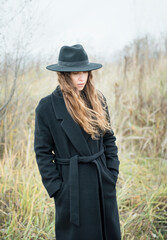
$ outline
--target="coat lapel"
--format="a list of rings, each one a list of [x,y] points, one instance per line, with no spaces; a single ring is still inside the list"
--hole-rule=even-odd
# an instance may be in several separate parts
[[[66,107],[62,92],[60,88],[60,86],[59,84],[53,92],[52,91],[51,98],[53,107],[56,118],[62,120],[61,122],[61,126],[73,145],[81,155],[89,155],[91,154],[87,141],[90,136],[89,134],[85,133],[85,138],[80,127],[73,119],[69,113]]]

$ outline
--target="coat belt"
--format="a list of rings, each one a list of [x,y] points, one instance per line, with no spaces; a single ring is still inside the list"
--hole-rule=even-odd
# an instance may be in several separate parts
[[[104,147],[102,147],[102,149],[98,152],[92,155],[88,156],[80,156],[76,155],[70,158],[60,158],[56,157],[55,159],[57,164],[70,164],[69,173],[69,177],[70,197],[70,222],[77,225],[78,226],[80,225],[79,216],[79,190],[78,171],[78,164],[79,162],[86,163],[90,162],[95,163],[98,171],[99,178],[101,190],[101,194],[103,195],[103,192],[101,174],[100,167],[98,162],[96,159],[104,153]],[[102,195],[103,215],[104,213],[104,206],[103,197]]]

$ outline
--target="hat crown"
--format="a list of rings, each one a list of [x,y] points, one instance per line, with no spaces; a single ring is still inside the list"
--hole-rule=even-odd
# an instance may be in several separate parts
[[[77,45],[69,46],[63,46],[60,50],[59,57],[58,59],[60,66],[62,62],[69,62],[69,63],[85,61],[85,63],[88,63],[88,56],[86,52],[81,44],[75,44]]]
[[[89,62],[88,56],[85,50],[81,44],[74,44],[76,45],[68,46],[66,45],[61,47],[59,54],[58,61],[58,63],[57,64],[53,64],[46,67],[48,70],[60,72],[64,72],[83,71],[88,71],[95,70],[102,67],[102,64],[97,63]]]

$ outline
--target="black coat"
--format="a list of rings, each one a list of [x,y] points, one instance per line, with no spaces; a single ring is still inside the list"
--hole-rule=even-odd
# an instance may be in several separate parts
[[[36,154],[36,158],[43,183],[50,197],[53,197],[55,203],[56,217],[55,222],[56,240],[121,240],[119,217],[116,195],[116,184],[119,171],[119,160],[117,154],[118,149],[115,143],[116,139],[112,130],[107,132],[97,140],[93,140],[90,134],[87,134],[73,119],[67,110],[61,90],[59,84],[54,91],[49,95],[40,100],[35,110],[34,150]],[[109,117],[108,107],[107,112]]]

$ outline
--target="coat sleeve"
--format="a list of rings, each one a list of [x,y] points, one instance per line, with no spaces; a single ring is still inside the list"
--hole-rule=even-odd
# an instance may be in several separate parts
[[[114,175],[117,176],[118,176],[119,172],[119,166],[120,162],[118,156],[118,148],[115,142],[116,142],[116,138],[114,134],[114,132],[111,128],[110,132],[109,129],[103,136],[103,141],[104,151],[106,158],[107,167],[108,167],[110,171],[113,171]],[[105,96],[102,94],[105,104],[105,108],[110,128],[111,126],[110,117],[107,102]]]
[[[54,150],[54,142],[48,126],[47,123],[47,119],[44,119],[43,114],[42,116],[39,110],[39,104],[35,110],[35,121],[34,140],[34,149],[36,157],[36,159],[38,167],[42,180],[43,184],[47,191],[50,197],[50,198],[54,196],[61,187],[62,183],[62,180],[59,174],[59,172],[56,168],[56,164],[52,162],[55,157],[55,154],[51,151]]]

